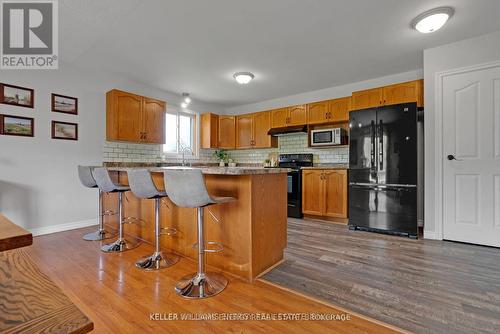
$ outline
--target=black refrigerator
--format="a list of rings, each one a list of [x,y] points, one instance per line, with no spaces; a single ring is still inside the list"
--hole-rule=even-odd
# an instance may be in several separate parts
[[[350,111],[349,170],[349,228],[394,234],[416,238],[418,234],[417,211],[417,107],[416,103],[409,103],[355,111]]]

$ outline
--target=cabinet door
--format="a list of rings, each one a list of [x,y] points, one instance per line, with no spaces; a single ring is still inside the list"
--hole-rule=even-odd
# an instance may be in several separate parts
[[[417,104],[421,104],[422,96],[421,98],[423,87],[423,80],[414,81],[408,82],[383,87],[383,104],[388,105],[399,104],[404,103],[417,102]]]
[[[164,144],[165,142],[165,103],[154,99],[144,98],[143,111],[143,133],[144,131],[143,142],[147,143]]]
[[[206,149],[218,148],[218,126],[219,120],[217,115],[210,113],[206,113],[201,115],[201,121],[200,138],[201,136],[200,142],[201,148]]]
[[[254,142],[253,137],[253,117],[252,113],[247,115],[236,116],[236,148],[252,148]]]
[[[329,101],[329,107],[328,105],[329,113],[332,122],[349,122],[349,113],[351,106],[351,97],[346,97],[344,98],[335,99]]]
[[[381,106],[383,101],[382,91],[382,87],[373,89],[356,92],[352,93],[352,110],[357,110],[371,108]]]
[[[266,148],[277,147],[277,138],[272,136],[268,135],[268,131],[270,130],[271,126],[271,112],[267,111],[255,113],[253,118],[254,132],[254,148]]]
[[[323,191],[323,181],[321,176],[323,171],[321,170],[308,170],[306,169],[302,171],[302,212],[305,214],[320,216],[322,215]]]
[[[307,122],[307,114],[306,105],[298,105],[289,108],[289,115],[287,124],[288,126],[293,125],[305,125]]]
[[[339,218],[347,218],[347,170],[324,170],[324,190],[323,201],[324,205],[323,216]]]
[[[228,149],[235,149],[235,116],[225,116],[219,115],[219,136],[218,140],[219,142],[219,148]]]
[[[319,102],[308,104],[307,107],[307,124],[317,124],[324,123],[328,121],[328,101],[321,101],[323,102]]]
[[[283,127],[287,126],[288,114],[288,108],[282,108],[280,109],[272,110],[271,112],[272,128],[276,128]]]
[[[116,133],[116,140],[125,141],[138,142],[142,141],[143,123],[142,114],[143,98],[137,95],[124,92],[115,91],[113,101],[114,118]]]

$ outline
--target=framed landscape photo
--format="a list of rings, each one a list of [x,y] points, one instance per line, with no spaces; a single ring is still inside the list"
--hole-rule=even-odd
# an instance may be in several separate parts
[[[11,85],[0,83],[0,103],[23,107],[34,108],[34,89],[27,88]]]
[[[30,137],[34,137],[34,118],[23,117],[8,115],[0,115],[0,134],[4,135],[21,136]]]
[[[73,140],[78,140],[78,124],[74,123],[63,122],[57,121],[52,121],[52,138],[54,139]]]
[[[51,97],[51,101],[52,111],[55,112],[65,113],[70,114],[77,115],[78,113],[78,99],[73,97],[66,96],[57,94],[52,94]]]

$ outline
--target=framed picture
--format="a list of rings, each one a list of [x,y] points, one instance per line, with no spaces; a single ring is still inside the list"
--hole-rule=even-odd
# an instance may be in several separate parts
[[[52,94],[51,97],[51,101],[52,111],[55,112],[65,113],[70,114],[77,115],[78,113],[78,99],[73,97],[66,96],[57,94]]]
[[[34,118],[23,117],[8,115],[0,115],[0,134],[5,135],[19,136],[34,137]]]
[[[74,123],[61,122],[57,121],[52,121],[52,138],[54,139],[73,140],[78,140],[78,124]]]
[[[34,108],[34,91],[33,89],[16,86],[5,84],[0,84],[0,103],[31,108]]]

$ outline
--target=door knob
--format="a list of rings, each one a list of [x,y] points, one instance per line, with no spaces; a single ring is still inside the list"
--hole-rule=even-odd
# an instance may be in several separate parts
[[[449,155],[448,154],[447,159],[451,161],[453,160],[457,160],[458,161],[460,160],[456,159],[454,155]]]

